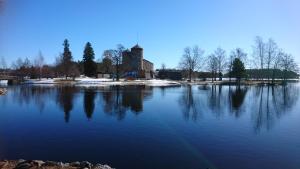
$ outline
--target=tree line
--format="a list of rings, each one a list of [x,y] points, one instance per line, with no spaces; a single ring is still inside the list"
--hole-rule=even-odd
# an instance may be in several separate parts
[[[210,72],[203,78],[211,78],[213,82],[217,80],[222,81],[222,77],[228,77],[231,82],[231,78],[235,78],[238,82],[242,79],[245,78],[249,79],[266,80],[269,84],[274,83],[277,78],[281,78],[285,81],[289,78],[291,78],[291,74],[296,76],[297,78],[298,66],[294,59],[292,55],[285,52],[280,48],[274,40],[270,38],[265,42],[261,36],[257,36],[252,47],[253,51],[251,55],[249,55],[240,48],[237,48],[231,51],[229,55],[227,55],[226,51],[219,47],[212,53],[205,56],[204,51],[197,46],[193,47],[194,48],[188,47],[185,48],[179,65],[179,69],[185,71],[185,77],[190,81],[195,78],[195,74],[199,73],[199,71],[203,71]],[[161,69],[165,69],[165,64],[163,64],[163,68]],[[252,69],[246,69],[246,67],[250,67]]]
[[[97,73],[109,74],[109,75],[113,74],[113,77],[119,80],[121,75],[122,54],[125,49],[122,45],[117,45],[116,49],[105,50],[102,55],[102,59],[95,61],[95,55],[94,50],[91,43],[87,42],[84,48],[83,53],[82,60],[74,61],[69,42],[66,38],[63,43],[63,52],[59,56],[55,58],[55,64],[46,64],[44,57],[41,51],[38,54],[33,60],[26,58],[25,59],[19,58],[11,64],[11,68],[8,67],[6,62],[3,56],[0,61],[0,68],[1,72],[25,78],[37,79],[45,78],[64,77],[65,79],[72,78],[73,80],[80,75],[84,75],[88,77],[97,77]]]
[[[254,41],[252,54],[247,54],[243,49],[239,48],[233,49],[229,54],[223,49],[219,47],[212,53],[205,55],[204,50],[197,46],[185,48],[178,67],[183,74],[185,78],[191,81],[196,78],[200,78],[204,79],[209,78],[213,81],[222,81],[224,77],[229,78],[229,82],[233,78],[239,81],[245,78],[249,79],[264,80],[270,83],[274,83],[276,79],[282,79],[285,81],[290,78],[294,78],[298,76],[298,67],[292,55],[285,52],[277,44],[272,38],[265,42],[262,37],[257,36]],[[73,80],[80,75],[84,75],[88,77],[97,77],[97,73],[106,74],[117,80],[121,78],[125,68],[122,64],[122,54],[125,49],[124,45],[117,45],[115,49],[109,49],[104,51],[102,55],[102,59],[95,61],[95,54],[91,43],[87,42],[83,51],[82,60],[74,61],[69,42],[66,38],[63,43],[62,53],[56,58],[54,64],[46,64],[42,52],[39,52],[37,56],[32,60],[19,58],[12,63],[11,69],[9,69],[3,56],[0,61],[0,68],[1,72],[7,73],[25,78],[45,78],[64,77],[65,79],[72,78]],[[161,70],[165,70],[167,65],[163,64]]]

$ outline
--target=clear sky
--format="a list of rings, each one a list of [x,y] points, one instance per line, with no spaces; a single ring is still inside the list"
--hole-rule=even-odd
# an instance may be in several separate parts
[[[228,54],[231,49],[238,47],[243,48],[246,52],[251,53],[254,36],[260,35],[266,40],[271,37],[287,52],[294,55],[298,63],[300,62],[300,0],[294,0],[6,0],[4,10],[0,14],[0,57],[4,57],[8,63],[20,57],[34,58],[40,49],[48,63],[53,63],[56,57],[63,50],[62,43],[65,38],[69,39],[74,59],[78,60],[82,58],[83,49],[86,42],[90,41],[94,48],[97,59],[101,58],[103,50],[113,48],[120,43],[129,48],[135,45],[138,41],[145,51],[145,58],[153,62],[158,69],[163,62],[169,67],[177,67],[184,47],[198,44],[208,54],[218,47],[224,48]]]

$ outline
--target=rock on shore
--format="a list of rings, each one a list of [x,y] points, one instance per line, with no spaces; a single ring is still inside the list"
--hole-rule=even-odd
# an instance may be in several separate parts
[[[80,162],[65,163],[59,162],[50,161],[30,160],[13,160],[9,161],[7,160],[3,160],[5,161],[0,161],[0,168],[3,169],[40,169],[38,168],[45,169],[114,169],[107,165],[103,165],[99,164],[94,165],[86,161]]]

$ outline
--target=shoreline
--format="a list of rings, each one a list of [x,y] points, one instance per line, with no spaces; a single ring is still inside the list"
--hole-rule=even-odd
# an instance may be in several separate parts
[[[141,85],[153,87],[166,87],[170,86],[193,85],[238,85],[236,81],[232,80],[232,81],[227,80],[217,81],[212,81],[214,82],[207,80],[208,81],[195,80],[191,82],[187,81],[183,81],[164,79],[139,80],[131,80],[133,81],[123,79],[119,81],[114,81],[111,79],[105,79],[83,78],[79,78],[74,80],[68,79],[68,80],[60,78],[56,78],[52,79],[40,79],[42,80],[34,79],[29,79],[19,84],[24,85],[72,85],[82,87],[95,87],[116,86],[120,86]],[[285,81],[277,79],[274,83],[272,83],[267,80],[242,80],[239,85],[271,85],[269,86],[283,85]],[[299,79],[290,79],[285,82],[290,82],[295,83],[299,82]]]
[[[97,164],[93,164],[87,161],[79,162],[78,161],[76,162],[67,163],[52,161],[32,160],[25,160],[22,159],[18,160],[1,160],[0,163],[0,168],[3,169],[35,169],[39,168],[48,169],[114,169],[107,165]]]

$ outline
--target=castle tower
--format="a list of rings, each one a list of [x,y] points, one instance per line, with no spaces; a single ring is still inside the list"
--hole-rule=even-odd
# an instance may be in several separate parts
[[[136,61],[138,64],[138,68],[139,70],[143,70],[144,69],[143,64],[143,48],[141,47],[137,44],[138,45],[136,45],[130,49],[132,50],[131,51],[134,58],[135,56]]]

